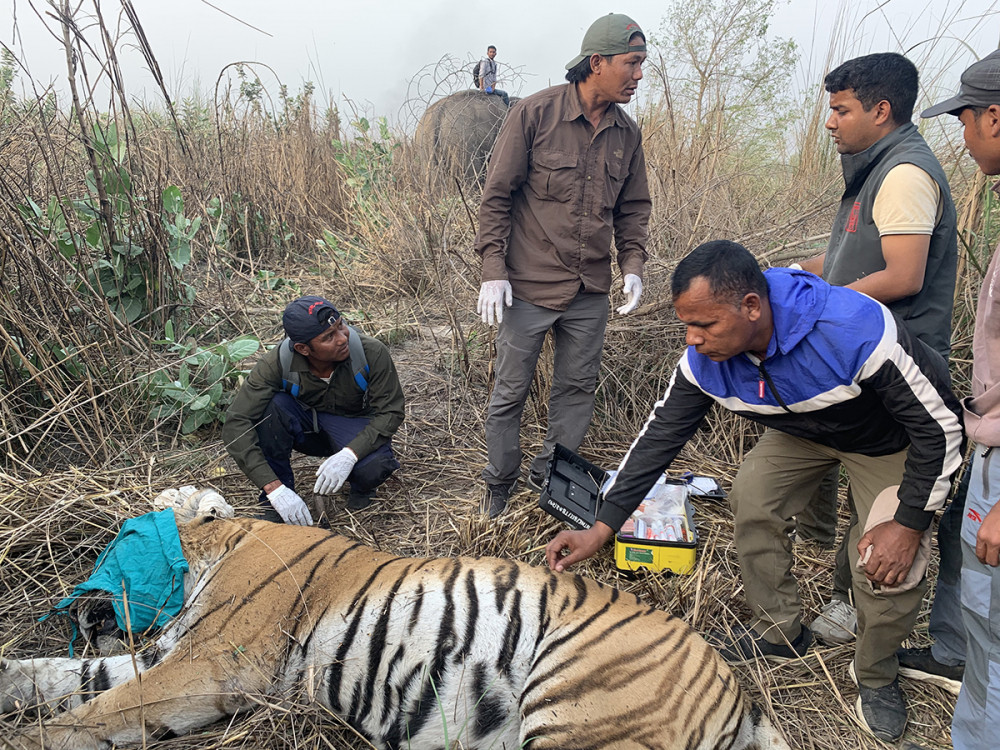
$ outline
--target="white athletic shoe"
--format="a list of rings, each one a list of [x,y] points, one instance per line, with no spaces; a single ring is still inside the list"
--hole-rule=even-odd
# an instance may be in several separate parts
[[[833,599],[824,606],[809,627],[817,639],[828,645],[841,645],[849,643],[856,638],[857,626],[857,613],[855,608],[848,603],[838,599]]]

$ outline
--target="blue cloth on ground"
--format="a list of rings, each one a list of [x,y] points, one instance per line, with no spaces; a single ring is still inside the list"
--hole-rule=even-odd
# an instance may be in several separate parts
[[[190,568],[183,555],[173,509],[150,513],[125,521],[115,540],[100,555],[88,580],[76,586],[71,594],[56,605],[52,614],[64,614],[76,599],[87,592],[98,590],[110,593],[118,627],[127,633],[126,621],[132,626],[131,630],[138,633],[152,626],[161,627],[180,612],[184,599],[184,573]],[[127,596],[128,615],[126,620],[125,602]]]

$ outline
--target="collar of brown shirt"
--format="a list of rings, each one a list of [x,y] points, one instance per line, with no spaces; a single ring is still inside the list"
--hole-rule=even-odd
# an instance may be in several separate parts
[[[480,209],[480,227],[475,247],[483,259],[483,281],[508,278],[517,298],[551,309],[566,309],[579,292],[608,294],[611,284],[611,241],[614,237],[620,271],[642,276],[651,204],[639,127],[618,105],[611,105],[597,130],[587,120],[575,85],[567,84],[544,90],[521,101],[511,110],[494,147]]]

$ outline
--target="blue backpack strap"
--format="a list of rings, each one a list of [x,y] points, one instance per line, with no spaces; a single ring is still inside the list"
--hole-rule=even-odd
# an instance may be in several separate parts
[[[297,399],[300,389],[300,374],[291,370],[291,365],[293,353],[292,343],[290,339],[286,337],[279,345],[279,360],[282,372],[282,386],[283,390],[289,393]]]
[[[369,367],[360,337],[359,332],[354,328],[348,325],[349,337],[349,345],[351,366],[354,379],[359,388],[365,393],[365,403],[367,406],[367,398]]]
[[[279,360],[282,371],[282,389],[297,399],[300,391],[301,376],[299,372],[291,370],[291,364],[293,357],[293,344],[287,336],[279,345]],[[313,433],[319,433],[318,414],[315,408],[308,407],[313,419]]]

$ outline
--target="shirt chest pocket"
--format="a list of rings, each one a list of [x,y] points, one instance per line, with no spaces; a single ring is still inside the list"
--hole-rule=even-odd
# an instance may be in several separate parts
[[[579,157],[575,153],[547,150],[533,150],[532,155],[532,166],[529,172],[528,185],[539,199],[563,202],[572,202],[577,188],[577,168]]]
[[[304,393],[301,400],[305,405],[317,410],[343,416],[351,416],[361,414],[365,409],[363,392],[352,382],[346,380],[346,376],[339,373],[335,373],[330,383]]]
[[[628,174],[629,165],[623,158],[611,156],[607,160],[607,176],[605,192],[605,208],[612,209],[616,204],[619,196],[621,192]]]

